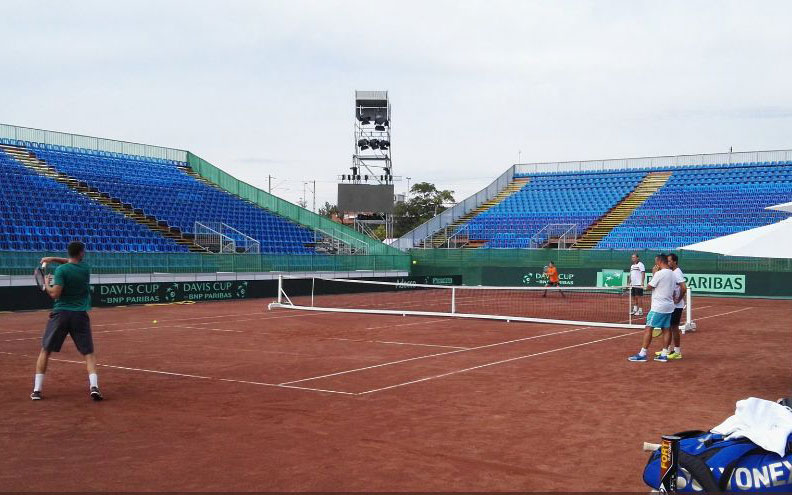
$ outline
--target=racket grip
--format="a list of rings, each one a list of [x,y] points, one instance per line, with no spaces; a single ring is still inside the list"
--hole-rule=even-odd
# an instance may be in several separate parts
[[[660,444],[645,442],[644,441],[642,450],[644,451],[651,452],[655,451],[659,449],[660,449]]]

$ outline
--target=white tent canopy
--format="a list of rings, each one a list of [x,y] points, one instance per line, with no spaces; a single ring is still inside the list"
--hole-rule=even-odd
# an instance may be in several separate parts
[[[766,209],[771,210],[775,210],[788,212],[792,213],[792,202],[787,202],[789,203],[785,203],[777,205],[766,207]]]
[[[681,247],[682,250],[709,252],[732,256],[760,257],[765,258],[792,258],[792,217],[776,223],[736,233]]]

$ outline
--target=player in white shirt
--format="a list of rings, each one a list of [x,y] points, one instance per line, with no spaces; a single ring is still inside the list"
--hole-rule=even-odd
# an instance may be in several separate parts
[[[686,300],[687,288],[685,282],[684,275],[678,264],[678,256],[672,253],[668,255],[668,261],[669,267],[673,272],[676,285],[674,291],[673,300],[674,298],[675,308],[671,318],[670,326],[673,342],[673,349],[668,347],[668,360],[676,360],[682,358],[681,347],[681,334],[679,326],[682,314],[686,305]],[[662,353],[657,351],[656,356]]]
[[[632,265],[631,263],[629,274],[629,284],[633,305],[631,309],[631,315],[639,316],[643,315],[643,310],[642,301],[644,290],[645,270],[645,266],[640,260],[638,255],[635,252],[631,257]]]
[[[647,352],[652,340],[652,332],[655,327],[662,329],[663,347],[660,356],[654,357],[657,362],[668,362],[668,353],[667,349],[671,342],[671,334],[669,330],[671,319],[675,306],[673,296],[676,284],[673,272],[669,268],[667,258],[665,254],[655,256],[655,265],[653,269],[653,276],[646,289],[652,291],[651,309],[646,318],[646,324],[641,349],[638,354],[630,356],[627,360],[635,362],[647,362]]]

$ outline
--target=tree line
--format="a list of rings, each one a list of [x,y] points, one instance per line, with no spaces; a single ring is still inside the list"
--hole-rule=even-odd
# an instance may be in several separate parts
[[[456,203],[453,195],[454,191],[448,190],[438,190],[434,184],[426,182],[420,182],[411,186],[407,200],[397,202],[394,207],[394,236],[399,237],[445,210],[448,206]],[[339,212],[337,206],[326,201],[319,209],[317,214],[334,219],[338,218]],[[380,226],[373,233],[382,240],[385,236],[384,227]]]

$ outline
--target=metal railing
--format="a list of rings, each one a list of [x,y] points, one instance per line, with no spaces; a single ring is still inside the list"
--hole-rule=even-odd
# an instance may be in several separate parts
[[[450,225],[445,227],[421,240],[416,247],[423,249],[441,248],[446,249],[452,249],[465,247],[470,242],[468,234],[469,230],[467,224],[463,225]]]
[[[539,248],[550,247],[554,244],[557,244],[558,249],[568,249],[572,247],[577,240],[577,224],[548,224],[530,238],[529,243],[529,248]]]
[[[194,242],[198,245],[214,253],[227,254],[257,254],[261,253],[259,241],[228,225],[221,222],[200,222],[196,221],[194,225]]]
[[[655,168],[668,168],[688,166],[721,165],[726,164],[792,161],[792,150],[773,150],[769,151],[757,151],[685,155],[676,155],[614,159],[576,161],[528,163],[514,165],[515,174],[549,173],[558,172],[589,172],[628,169]]]
[[[187,152],[183,150],[117,140],[45,130],[4,124],[0,124],[0,138],[8,139],[22,142],[25,147],[29,143],[40,143],[89,150],[102,151],[185,162],[187,161]]]
[[[368,244],[363,241],[347,235],[337,232],[333,235],[319,228],[315,228],[314,233],[315,243],[317,252],[325,254],[344,255],[364,255],[368,254]]]
[[[207,225],[196,221],[194,224],[194,243],[212,253],[225,254],[234,254],[236,253],[234,240],[230,237]]]
[[[482,204],[494,198],[501,191],[510,184],[514,176],[514,166],[512,166],[486,187],[450,208],[446,210],[402,236],[394,245],[400,249],[404,250],[419,246],[423,240],[431,236]]]

